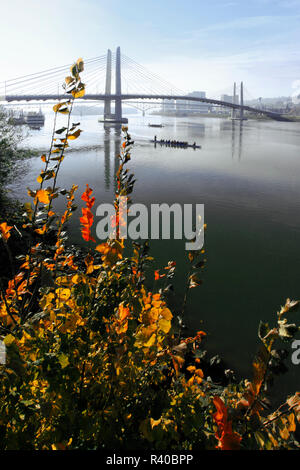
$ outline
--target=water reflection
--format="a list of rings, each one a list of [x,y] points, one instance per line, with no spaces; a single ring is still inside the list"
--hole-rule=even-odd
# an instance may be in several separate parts
[[[119,158],[121,142],[121,126],[118,124],[106,124],[105,122],[104,127],[104,180],[105,190],[109,192],[111,185],[111,156],[112,146],[111,144],[113,139],[114,147],[113,157],[114,159],[114,173],[113,177],[114,181],[114,189],[116,192],[116,175],[119,168]]]
[[[231,122],[231,146],[232,150],[231,154],[232,156],[232,160],[234,160],[235,148],[235,122],[233,119]]]
[[[244,122],[237,119],[231,119],[233,120],[221,121],[220,126],[220,132],[225,135],[231,134],[231,156],[232,160],[238,159],[239,162],[242,158],[243,148],[243,142]]]
[[[115,135],[114,139],[115,143],[114,158],[114,190],[115,194],[117,190],[117,182],[116,175],[118,171],[119,167],[119,160],[118,156],[120,155],[121,137],[121,126],[116,126],[114,130],[114,135]]]
[[[220,121],[220,131],[223,132],[230,132],[232,128],[232,123],[233,125],[236,121],[229,119],[231,120],[227,119],[229,120]]]
[[[240,121],[239,122],[239,143],[238,158],[240,162],[242,155],[243,135],[243,125],[244,121],[242,120]]]
[[[111,143],[110,138],[110,129],[104,127],[105,132],[104,143],[104,180],[105,190],[109,192],[110,186],[110,179],[111,175],[110,162]]]
[[[187,134],[189,137],[190,138],[195,138],[195,136],[204,138],[205,136],[205,124],[199,123],[189,123],[187,129]]]
[[[235,158],[237,154],[238,161],[241,161],[243,148],[243,125],[244,121],[232,120],[230,125],[231,131],[231,154],[233,161]]]

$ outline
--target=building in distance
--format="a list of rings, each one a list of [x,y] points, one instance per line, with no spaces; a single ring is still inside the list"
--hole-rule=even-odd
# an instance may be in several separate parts
[[[186,100],[176,100],[176,114],[181,115],[204,114],[210,113],[213,105],[203,102],[199,102],[188,100],[188,96],[189,97],[206,98],[206,91],[194,91],[186,95],[187,99]]]

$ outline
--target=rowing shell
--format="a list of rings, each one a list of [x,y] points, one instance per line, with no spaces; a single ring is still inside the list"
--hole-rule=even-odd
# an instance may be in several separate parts
[[[199,145],[195,145],[191,144],[180,146],[182,145],[174,144],[175,145],[168,144],[165,142],[160,141],[156,140],[152,140],[149,142],[156,144],[158,144],[173,148],[186,148],[201,149],[201,146]]]

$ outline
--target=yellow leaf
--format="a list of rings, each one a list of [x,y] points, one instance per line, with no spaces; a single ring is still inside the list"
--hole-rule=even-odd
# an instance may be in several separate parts
[[[78,71],[81,72],[84,70],[84,63],[82,58],[79,58],[76,63],[78,68]]]
[[[168,320],[164,319],[160,319],[158,323],[160,330],[167,334],[170,331],[171,327],[171,322]]]
[[[32,337],[25,331],[23,331],[23,333],[22,337],[19,342],[20,344],[24,345],[27,341],[32,339]]]
[[[53,107],[54,112],[59,112],[63,114],[65,114],[69,113],[69,108],[68,110],[67,104],[66,102],[62,102],[55,105]]]
[[[51,307],[51,303],[55,296],[53,293],[48,293],[50,294],[45,295],[41,301],[41,305],[43,309],[45,309],[50,305]]]
[[[168,308],[164,308],[161,313],[161,316],[166,320],[170,320],[174,317],[173,316],[171,312]]]
[[[93,264],[89,264],[87,268],[86,273],[89,274],[93,273],[94,269],[94,265]]]
[[[68,86],[69,85],[73,82],[74,82],[74,77],[68,76],[66,77],[65,78],[65,82]]]
[[[9,334],[4,338],[4,340],[3,341],[5,345],[5,346],[9,346],[14,342],[15,338],[13,335]]]
[[[77,90],[79,91],[74,90],[71,92],[74,98],[80,98],[84,96],[85,94],[85,90],[84,88],[80,90]]]
[[[57,290],[56,288],[56,293],[59,298],[59,299],[64,301],[69,299],[71,295],[71,293],[70,289],[66,288],[58,288]]]
[[[152,429],[156,426],[159,426],[157,425],[161,424],[162,418],[160,418],[157,420],[156,420],[152,418],[150,418],[150,425]]]
[[[144,344],[143,346],[146,347],[150,348],[154,344],[156,339],[156,335],[154,334],[153,333],[149,340],[145,343]]]
[[[77,139],[80,135],[81,131],[79,128],[77,131],[72,134],[69,134],[68,137],[69,140],[73,140]]]
[[[81,276],[77,274],[75,274],[72,278],[73,285],[74,284],[78,284],[80,282]]]
[[[142,316],[141,317],[141,321],[146,324],[151,324],[156,323],[159,317],[159,309],[155,308],[152,308],[149,312],[149,309],[145,308],[145,310]]]

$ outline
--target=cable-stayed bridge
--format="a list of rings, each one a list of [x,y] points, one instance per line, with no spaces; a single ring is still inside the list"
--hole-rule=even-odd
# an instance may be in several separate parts
[[[191,96],[162,79],[132,59],[121,53],[119,46],[114,54],[108,49],[107,54],[94,58],[85,61],[85,69],[82,75],[82,80],[86,86],[86,93],[84,97],[77,100],[77,102],[104,102],[104,121],[120,123],[125,122],[122,113],[122,104],[126,103],[157,102],[176,103],[176,106],[188,102],[192,107],[192,103],[206,103],[215,107],[230,108],[232,112],[232,119],[244,119],[244,112],[248,111],[256,114],[265,115],[276,120],[285,121],[289,120],[279,113],[269,110],[247,106],[244,102],[244,92],[243,81],[240,86],[240,96],[236,92],[236,85],[234,85],[232,102],[211,98]],[[69,96],[59,92],[69,65],[55,68],[3,82],[0,91],[0,99],[3,103],[38,102],[51,102],[69,98]],[[115,84],[115,91],[111,92],[113,80]],[[114,112],[112,112],[112,103],[114,103]]]

